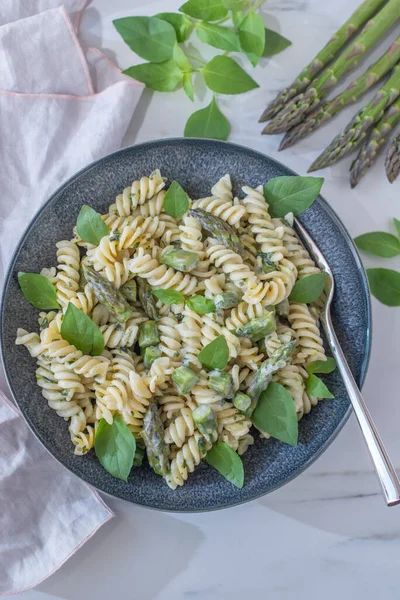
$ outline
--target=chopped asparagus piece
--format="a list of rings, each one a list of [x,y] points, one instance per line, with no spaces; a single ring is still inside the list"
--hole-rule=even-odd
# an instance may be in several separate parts
[[[276,313],[277,315],[282,317],[287,318],[289,314],[289,303],[288,299],[286,299],[276,305],[275,307]]]
[[[234,392],[232,376],[228,373],[217,369],[210,372],[208,376],[208,386],[213,390],[223,395],[224,398],[231,398]]]
[[[157,474],[165,476],[169,473],[168,446],[164,440],[164,427],[156,403],[152,401],[144,417],[143,422],[142,438],[145,444],[148,460],[150,465]]]
[[[273,360],[277,361],[281,361],[282,360],[286,362],[292,353],[294,349],[296,344],[296,340],[291,340],[291,341],[284,344],[279,348],[273,352],[270,358]]]
[[[246,414],[251,405],[252,401],[251,399],[248,395],[241,392],[237,392],[233,399],[233,405],[241,412]]]
[[[273,253],[267,252],[269,253],[261,252],[257,254],[261,262],[261,269],[263,273],[268,273],[279,270],[279,266],[276,262],[272,261]]]
[[[197,426],[199,430],[203,435],[208,436],[214,432],[217,428],[217,419],[216,414],[212,408],[208,405],[204,404],[197,407],[192,413],[193,419]]]
[[[158,344],[160,340],[158,329],[155,321],[150,320],[145,322],[144,322],[139,325],[139,341],[138,341],[140,348],[146,348],[150,346],[154,346]]]
[[[197,266],[199,261],[199,257],[197,253],[189,251],[178,249],[171,248],[164,252],[159,262],[173,268],[178,271],[184,272],[188,272],[192,270]]]
[[[136,450],[134,459],[133,464],[134,467],[138,467],[142,465],[143,460],[145,452],[145,449],[137,445],[136,446]]]
[[[262,339],[257,342],[257,344],[261,352],[266,353],[267,350],[266,345],[266,337],[263,337]]]
[[[276,324],[275,313],[272,311],[262,316],[253,319],[235,331],[235,335],[239,337],[247,337],[256,342],[260,340],[267,335],[271,334],[272,332],[276,330]]]
[[[200,379],[196,373],[191,369],[185,366],[181,366],[176,369],[172,375],[172,379],[179,394],[186,394],[190,392],[194,386],[198,383]]]
[[[133,303],[136,301],[137,297],[137,286],[136,282],[133,278],[132,280],[128,281],[120,288],[121,292],[124,297],[128,302]]]
[[[235,230],[227,223],[218,217],[208,212],[201,209],[189,209],[189,215],[195,218],[208,233],[220,243],[242,256],[244,255],[244,250],[241,244],[238,236]]]
[[[233,291],[228,291],[220,294],[216,295],[214,299],[214,303],[217,309],[227,309],[236,307],[241,302],[242,296],[239,292]]]
[[[156,301],[152,293],[152,289],[145,279],[138,278],[138,294],[139,300],[145,312],[149,317],[150,319],[158,321],[159,317],[158,312],[156,305]]]
[[[143,357],[143,361],[146,368],[149,369],[154,361],[156,359],[161,357],[162,353],[159,347],[160,346],[148,346],[144,348],[141,348],[141,354]]]
[[[132,309],[120,291],[114,288],[112,284],[99,274],[91,267],[86,264],[83,268],[83,274],[87,281],[91,286],[96,297],[99,302],[108,308],[118,321],[123,322],[127,321],[132,316],[133,312]]]
[[[79,291],[83,292],[85,287],[87,283],[87,282],[82,266],[79,270]]]

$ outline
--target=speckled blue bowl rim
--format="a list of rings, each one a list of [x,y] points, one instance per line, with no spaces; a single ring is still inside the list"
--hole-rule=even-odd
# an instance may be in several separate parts
[[[72,183],[79,179],[81,175],[86,174],[111,157],[117,157],[131,150],[152,147],[156,148],[167,144],[172,145],[204,145],[209,144],[232,147],[244,153],[257,159],[267,160],[281,168],[289,175],[298,175],[294,171],[279,161],[263,153],[239,144],[202,138],[167,138],[158,140],[152,140],[124,148],[105,156],[81,169],[70,178],[61,184],[51,196],[41,207],[35,215],[21,237],[15,250],[8,268],[2,293],[0,309],[0,354],[7,381],[15,402],[19,406],[18,399],[6,364],[4,342],[3,337],[5,314],[4,307],[15,263],[27,237],[42,214],[52,202],[56,200],[59,194]],[[149,509],[164,512],[190,513],[195,512],[208,512],[240,505],[262,497],[272,492],[293,480],[318,459],[336,438],[349,418],[352,412],[351,403],[334,430],[322,444],[319,449],[306,459],[299,467],[266,491],[255,494],[250,497],[218,506],[203,508],[166,508],[154,506],[131,500],[112,493],[102,487],[82,477],[64,463],[62,459],[55,456],[35,428],[34,424],[23,411],[23,417],[32,432],[46,450],[65,468],[105,495],[118,498]],[[365,333],[366,348],[364,356],[360,366],[360,376],[358,382],[360,389],[365,381],[371,354],[372,336],[372,325],[371,302],[368,280],[358,251],[346,227],[333,209],[323,197],[319,195],[318,202],[322,205],[324,210],[346,240],[360,274],[365,293],[367,329]]]

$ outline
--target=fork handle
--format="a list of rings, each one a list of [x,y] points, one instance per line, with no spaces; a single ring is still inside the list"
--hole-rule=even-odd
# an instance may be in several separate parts
[[[366,405],[355,381],[341,347],[335,333],[329,312],[321,316],[321,321],[333,354],[344,383],[373,462],[388,506],[392,506],[400,503],[400,482],[383,444]]]

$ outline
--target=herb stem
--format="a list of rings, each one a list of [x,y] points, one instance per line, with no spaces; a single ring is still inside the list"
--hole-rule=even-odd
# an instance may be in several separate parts
[[[198,58],[186,53],[186,56],[191,59],[196,61],[204,65],[205,65],[208,63],[202,59]]]
[[[223,18],[219,20],[214,23],[215,25],[219,25],[226,22],[227,21],[232,17],[229,14],[228,16]]]

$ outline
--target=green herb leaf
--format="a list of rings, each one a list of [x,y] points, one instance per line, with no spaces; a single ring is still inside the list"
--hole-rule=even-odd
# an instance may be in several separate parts
[[[98,245],[103,237],[108,234],[108,228],[97,212],[88,205],[83,205],[79,214],[78,217],[76,226],[77,232],[83,241],[96,245]]]
[[[282,217],[291,212],[296,216],[302,213],[310,207],[318,196],[324,182],[323,178],[296,176],[282,176],[270,180],[264,187],[264,195],[269,206],[271,216],[276,217]]]
[[[196,24],[196,33],[201,41],[214,47],[220,49],[239,52],[240,50],[239,38],[233,29],[209,23],[203,21]]]
[[[306,390],[309,395],[313,397],[321,399],[330,398],[334,398],[334,397],[321,379],[314,374],[310,374],[310,375],[306,381]]]
[[[244,470],[242,461],[238,454],[224,442],[217,441],[207,453],[206,458],[207,463],[212,466],[226,479],[239,488],[243,488],[244,478]]]
[[[165,20],[160,19],[156,17],[136,16],[117,19],[112,22],[123,39],[134,52],[144,59],[152,62],[159,63],[171,58],[176,40],[175,28]]]
[[[102,333],[99,327],[94,323],[90,317],[82,312],[71,303],[69,303],[62,322],[60,331],[62,338],[74,346],[86,355],[100,355],[104,349],[104,341]]]
[[[229,122],[219,109],[215,100],[215,98],[213,98],[210,104],[205,108],[195,112],[189,118],[186,124],[184,132],[184,137],[194,137],[209,138],[223,140],[227,140],[230,133],[230,126]]]
[[[122,72],[125,74],[143,83],[148,87],[156,91],[165,92],[174,91],[181,82],[182,82],[183,74],[173,59],[172,59],[159,63],[145,63],[130,67]]]
[[[388,306],[400,306],[400,273],[396,271],[382,268],[371,268],[366,270],[372,295],[376,297],[380,302]]]
[[[292,45],[292,42],[277,32],[267,28],[265,28],[265,43],[264,50],[262,56],[265,57],[269,57],[277,54],[281,52],[291,45]]]
[[[126,481],[132,468],[136,450],[136,440],[129,428],[118,415],[115,415],[112,424],[107,423],[105,419],[101,419],[97,428],[94,445],[97,458],[108,473],[117,478]]]
[[[316,273],[307,276],[302,279],[297,281],[293,288],[289,298],[290,301],[304,304],[316,301],[319,297],[324,289],[326,282],[326,277],[325,273]]]
[[[261,16],[251,11],[244,18],[239,27],[239,38],[242,50],[246,53],[250,61],[254,67],[258,64],[259,60],[263,53],[265,44],[265,28]]]
[[[383,232],[372,232],[370,233],[363,234],[355,238],[354,241],[359,249],[377,256],[388,258],[396,256],[400,253],[400,240],[395,236],[391,234]]]
[[[213,301],[204,297],[200,295],[192,295],[186,302],[190,309],[197,313],[197,314],[202,315],[215,312],[215,305]]]
[[[44,310],[56,309],[60,308],[57,300],[56,289],[48,278],[40,274],[19,272],[18,275],[18,281],[23,294],[26,300],[32,305],[37,308]]]
[[[193,22],[185,15],[177,13],[166,12],[155,15],[156,17],[165,21],[171,24],[175,30],[176,36],[178,43],[182,43],[186,41],[189,37],[192,30],[194,26]]]
[[[197,357],[205,367],[209,369],[224,369],[229,360],[229,350],[228,345],[224,336],[220,335],[202,349]]]
[[[183,88],[186,94],[191,101],[194,101],[194,89],[192,79],[192,73],[184,73],[183,78]]]
[[[395,225],[398,236],[400,237],[400,221],[398,219],[394,218],[393,217],[394,225]]]
[[[237,29],[241,26],[240,25],[244,18],[244,15],[242,11],[232,12],[232,21],[235,28],[236,29]]]
[[[228,10],[223,4],[222,0],[189,0],[178,9],[180,11],[196,19],[199,19],[207,21],[213,21],[221,19],[227,16]]]
[[[296,447],[298,439],[298,423],[295,405],[289,392],[280,384],[271,382],[266,390],[261,395],[258,404],[253,413],[252,418],[253,424],[262,431],[283,442]]]
[[[192,66],[183,50],[180,47],[177,43],[176,43],[174,47],[173,54],[173,58],[176,64],[184,73],[191,72],[192,70]]]
[[[160,289],[152,291],[153,295],[155,296],[165,304],[174,304],[178,305],[184,303],[185,299],[184,295],[177,291],[173,290],[165,290]]]
[[[245,8],[246,4],[246,0],[222,0],[222,4],[227,8],[232,11],[240,11]]]
[[[200,69],[207,85],[212,91],[223,94],[238,94],[246,92],[260,86],[231,58],[223,55],[217,55],[209,63]]]
[[[189,201],[186,193],[177,181],[173,181],[170,186],[164,198],[163,205],[164,210],[168,215],[178,219],[184,215],[187,211],[189,207]]]
[[[320,360],[309,363],[306,367],[306,369],[309,374],[316,373],[329,373],[333,372],[336,368],[336,362],[334,358],[329,357],[324,361]]]

